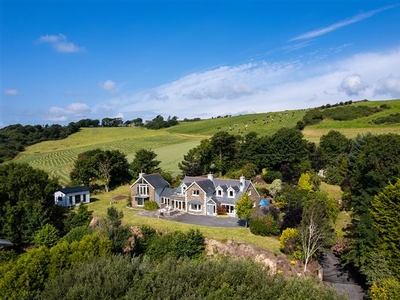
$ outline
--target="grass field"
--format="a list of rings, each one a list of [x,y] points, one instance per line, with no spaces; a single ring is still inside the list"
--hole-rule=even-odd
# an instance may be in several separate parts
[[[59,178],[61,184],[66,185],[69,181],[69,174],[79,154],[85,151],[97,148],[108,150],[117,149],[127,155],[128,162],[132,161],[136,151],[142,148],[153,150],[158,155],[157,159],[161,161],[161,167],[175,175],[179,173],[178,164],[189,150],[199,144],[201,139],[207,138],[221,130],[234,134],[244,135],[253,130],[260,135],[271,135],[283,127],[294,127],[298,121],[304,117],[305,110],[286,111],[221,117],[193,122],[182,122],[177,126],[160,130],[148,130],[143,128],[129,127],[105,128],[84,128],[79,132],[63,140],[43,142],[26,148],[24,152],[20,153],[13,161],[26,162],[33,166],[44,170],[51,175]],[[386,125],[375,125],[370,123],[371,119],[395,113],[400,113],[400,100],[393,100],[389,101],[375,101],[354,103],[353,105],[363,105],[375,107],[385,104],[389,105],[391,109],[382,111],[371,116],[349,121],[338,121],[326,120],[319,124],[307,127],[303,130],[304,138],[318,144],[320,137],[333,129],[341,132],[350,138],[369,132],[379,134],[392,132],[400,134],[400,124]]]

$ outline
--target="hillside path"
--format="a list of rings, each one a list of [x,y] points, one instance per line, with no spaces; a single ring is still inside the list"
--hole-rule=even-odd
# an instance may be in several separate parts
[[[364,296],[364,292],[360,285],[359,285],[352,279],[350,277],[349,273],[342,268],[340,263],[338,259],[331,253],[326,251],[322,253],[320,263],[323,269],[323,281],[333,286],[338,292],[347,294],[349,300],[362,300]]]

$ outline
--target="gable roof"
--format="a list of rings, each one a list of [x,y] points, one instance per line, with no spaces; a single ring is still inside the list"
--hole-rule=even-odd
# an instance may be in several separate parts
[[[89,188],[85,186],[78,186],[76,187],[72,187],[60,189],[57,191],[63,192],[61,193],[67,194],[81,192],[89,192]]]
[[[213,194],[215,192],[215,188],[214,184],[211,180],[205,179],[207,180],[196,181],[196,184],[207,194]]]
[[[153,188],[158,189],[156,188],[161,188],[169,186],[169,183],[159,174],[156,173],[152,174],[144,174],[140,177],[142,178],[148,182]],[[139,177],[138,181],[140,179]]]

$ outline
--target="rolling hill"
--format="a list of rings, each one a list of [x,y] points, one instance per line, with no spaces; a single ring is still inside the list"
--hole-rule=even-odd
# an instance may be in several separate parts
[[[235,116],[225,116],[193,122],[180,122],[180,125],[160,130],[148,130],[143,128],[131,127],[97,128],[85,128],[63,140],[42,142],[28,147],[13,160],[17,162],[26,162],[34,167],[42,169],[59,178],[61,184],[66,185],[69,180],[69,174],[79,153],[92,149],[99,148],[109,150],[117,149],[126,154],[129,162],[133,160],[136,151],[142,148],[150,149],[156,152],[162,168],[174,174],[179,174],[178,162],[182,161],[184,155],[192,148],[198,145],[202,139],[207,138],[222,130],[234,134],[244,135],[253,130],[260,135],[270,135],[283,127],[295,127],[297,122],[302,120],[307,110],[289,110],[279,112],[273,112]],[[390,108],[373,114],[369,116],[346,121],[339,121],[324,119],[321,123],[305,127],[303,131],[304,137],[308,140],[318,143],[321,136],[332,130],[338,130],[350,138],[354,138],[358,134],[370,133],[381,134],[390,132],[400,134],[400,123],[374,125],[371,121],[379,117],[400,113],[400,100],[389,100],[387,101],[365,101],[355,102],[350,106],[363,106],[378,107],[385,104]]]

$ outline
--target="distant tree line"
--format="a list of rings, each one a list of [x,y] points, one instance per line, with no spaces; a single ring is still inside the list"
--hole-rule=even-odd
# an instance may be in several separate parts
[[[62,126],[57,124],[49,125],[22,125],[20,124],[10,125],[0,129],[0,163],[13,158],[20,152],[24,151],[25,147],[31,145],[45,141],[63,139],[77,132],[82,128],[105,127],[112,127],[131,126],[142,127],[144,126],[149,129],[159,129],[174,126],[179,124],[177,116],[170,117],[165,121],[162,116],[159,115],[151,121],[144,124],[141,118],[130,120],[123,122],[122,118],[112,118],[106,117],[101,120],[95,119],[83,119],[76,122],[70,122],[67,126]]]
[[[175,116],[171,118],[170,115],[165,121],[164,119],[161,115],[157,115],[152,121],[148,122],[144,125],[147,129],[158,129],[171,127],[179,124],[178,119],[179,118]]]

